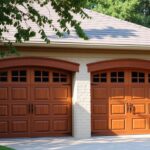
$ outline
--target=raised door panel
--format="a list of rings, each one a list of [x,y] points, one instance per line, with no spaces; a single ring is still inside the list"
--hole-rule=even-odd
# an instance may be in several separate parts
[[[57,104],[57,101],[64,102],[68,102],[68,97],[70,97],[70,92],[69,87],[52,87],[52,96],[53,102],[56,102]]]
[[[92,127],[94,132],[96,132],[100,130],[108,130],[108,121],[105,117],[105,119],[93,119],[92,123],[93,121]]]
[[[126,120],[124,119],[111,119],[111,130],[126,130]]]
[[[108,112],[108,105],[106,104],[93,104],[92,114],[93,113],[92,115],[106,115]]]
[[[113,99],[117,100],[118,99],[124,99],[126,95],[125,91],[125,87],[111,87],[110,90],[110,98]]]
[[[19,119],[21,120],[15,120],[11,122],[11,129],[12,133],[28,133],[29,131],[28,132],[29,127],[29,123],[28,120],[23,120]]]
[[[138,130],[139,129],[146,129],[146,119],[144,118],[133,118],[132,121],[132,129]]]
[[[53,107],[52,111],[53,115],[69,115],[69,106],[67,105],[59,104],[55,104],[51,106]]]
[[[8,134],[9,133],[9,122],[8,121],[2,121],[2,120],[0,120],[0,135],[2,134]],[[1,137],[1,136],[0,136]]]
[[[95,100],[101,100],[109,98],[108,97],[108,89],[107,88],[99,87],[93,87],[92,90],[92,99]]]
[[[134,104],[133,107],[133,114],[146,114],[146,104]]]
[[[28,105],[26,104],[13,104],[11,110],[11,116],[27,116],[28,114]]]
[[[33,128],[33,132],[35,133],[39,133],[48,132],[50,131],[50,121],[45,119],[43,120],[34,120],[33,122],[33,126],[32,124]]]
[[[28,98],[28,88],[26,87],[13,87],[11,91],[11,99],[14,100],[27,100]]]
[[[133,100],[142,99],[140,100],[145,99],[146,95],[145,96],[146,89],[143,87],[132,87],[131,90],[131,99]]]
[[[33,94],[34,92],[33,96],[33,100],[41,101],[44,100],[49,100],[50,96],[50,91],[48,87],[35,87],[34,90]]]
[[[52,123],[53,125],[53,131],[58,132],[67,132],[69,128],[69,123],[68,119],[63,119],[59,118],[61,119],[54,119]]]
[[[1,116],[6,117],[7,117],[9,113],[8,109],[9,111],[8,106],[9,105],[5,105],[1,104],[0,107],[0,117],[3,117]]]
[[[50,114],[50,108],[49,104],[34,104],[34,115],[39,116],[51,115]]]
[[[1,87],[0,90],[0,101],[3,100],[8,100],[8,88],[6,87]]]
[[[109,115],[125,115],[125,104],[111,104],[110,110],[112,110],[110,112],[112,113]]]

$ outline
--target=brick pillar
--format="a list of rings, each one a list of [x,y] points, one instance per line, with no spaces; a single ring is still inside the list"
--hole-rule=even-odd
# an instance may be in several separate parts
[[[90,73],[87,72],[87,68],[86,64],[82,64],[81,62],[80,66],[80,70],[79,72],[74,74],[73,79],[73,101],[73,114],[72,112],[73,120],[73,125],[72,123],[73,131],[73,136],[76,138],[87,138],[91,137],[91,106],[90,101],[91,103],[90,92]]]

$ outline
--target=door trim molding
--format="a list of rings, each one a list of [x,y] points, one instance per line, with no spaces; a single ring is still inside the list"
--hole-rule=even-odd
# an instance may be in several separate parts
[[[129,68],[133,69],[131,68],[144,69],[149,70],[150,68],[150,62],[149,60],[133,59],[117,59],[113,60],[101,61],[87,64],[88,70],[88,72],[92,72],[97,71],[110,69],[121,68]]]
[[[8,68],[13,67],[19,67],[30,66],[45,67],[61,69],[73,72],[78,72],[79,70],[79,64],[77,63],[75,63],[67,61],[56,59],[41,57],[15,57],[13,58],[8,58],[0,59],[0,69]]]

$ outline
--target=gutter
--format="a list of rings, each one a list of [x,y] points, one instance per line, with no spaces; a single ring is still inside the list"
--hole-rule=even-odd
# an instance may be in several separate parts
[[[107,49],[124,50],[143,50],[150,51],[150,45],[146,44],[148,45],[140,44],[119,44],[105,43],[89,42],[72,42],[60,41],[62,42],[56,41],[51,41],[50,44],[47,44],[41,41],[37,41],[37,43],[32,42],[17,43],[13,42],[14,47],[15,46],[19,46],[28,47],[28,46],[33,47],[44,47],[61,48],[73,48],[90,49]],[[0,44],[1,46],[2,44],[2,43]]]

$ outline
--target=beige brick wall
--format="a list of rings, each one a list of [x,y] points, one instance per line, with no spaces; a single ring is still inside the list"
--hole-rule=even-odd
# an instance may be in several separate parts
[[[79,72],[74,74],[73,77],[73,88],[72,92],[73,96],[72,102],[73,100],[73,136],[77,138],[89,138],[91,135],[91,111],[90,104],[91,106],[90,98],[91,100],[90,89],[90,73],[87,72],[87,68],[86,64],[93,62],[106,60],[117,59],[125,58],[129,58],[150,59],[150,54],[137,54],[133,53],[127,54],[116,54],[110,53],[106,54],[102,53],[76,53],[66,53],[61,52],[57,53],[53,52],[43,52],[45,51],[37,52],[25,52],[25,51],[21,53],[21,55],[26,56],[36,56],[54,58],[64,60],[66,60],[79,63],[80,65],[80,70]]]

